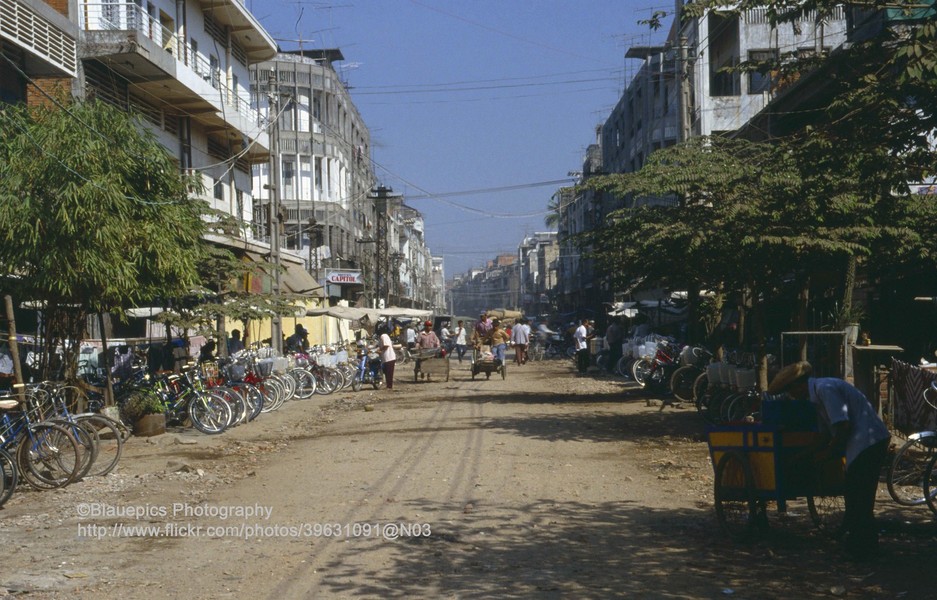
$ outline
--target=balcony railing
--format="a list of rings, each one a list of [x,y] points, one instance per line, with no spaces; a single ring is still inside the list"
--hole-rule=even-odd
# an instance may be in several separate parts
[[[251,107],[250,95],[233,90],[222,83],[222,72],[219,64],[215,64],[183,40],[172,30],[163,26],[156,17],[149,14],[141,7],[132,2],[105,2],[101,3],[83,2],[80,12],[80,28],[86,31],[136,31],[142,34],[176,58],[177,62],[189,69],[219,91],[222,102],[246,118],[253,124],[261,124],[259,113]]]

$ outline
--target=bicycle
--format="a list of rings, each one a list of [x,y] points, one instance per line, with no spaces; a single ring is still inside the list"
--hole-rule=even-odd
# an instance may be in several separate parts
[[[41,490],[63,487],[76,480],[83,464],[82,451],[79,444],[67,429],[52,423],[33,422],[34,410],[27,397],[22,407],[19,398],[5,397],[0,405],[0,450],[13,451],[17,474],[34,489]],[[4,473],[4,481],[8,477]]]
[[[933,492],[928,491],[934,457],[937,456],[937,431],[921,431],[911,435],[895,454],[887,470],[886,481],[889,494],[896,503],[905,506],[916,506],[926,503],[937,515],[937,504],[927,497]],[[937,382],[932,382],[923,394],[924,400],[932,409],[937,410]]]

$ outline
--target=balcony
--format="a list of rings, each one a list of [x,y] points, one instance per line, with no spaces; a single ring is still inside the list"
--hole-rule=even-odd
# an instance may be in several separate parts
[[[135,89],[152,98],[156,98],[184,114],[191,115],[207,129],[213,131],[226,131],[234,140],[246,135],[259,136],[260,114],[252,108],[249,91],[230,88],[224,68],[216,58],[205,56],[172,29],[174,25],[164,14],[162,18],[151,14],[133,2],[82,2],[79,11],[79,26],[83,33],[82,58],[98,59]],[[258,24],[256,29],[239,29],[230,36],[245,63],[275,55],[275,45],[271,38],[269,46],[243,46],[254,38],[262,41],[269,38]],[[261,159],[266,152],[266,148],[259,148],[257,157],[246,157]],[[233,26],[230,22],[234,18],[219,19],[220,24]]]
[[[42,3],[36,3],[36,10],[16,0],[0,0],[0,38],[25,50],[25,69],[29,75],[69,76],[73,77],[77,76],[77,32],[74,25],[64,17]]]

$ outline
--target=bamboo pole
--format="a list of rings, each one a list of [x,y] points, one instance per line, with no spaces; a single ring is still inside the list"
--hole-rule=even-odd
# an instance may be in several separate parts
[[[6,316],[8,323],[8,339],[14,370],[14,387],[21,403],[25,401],[25,384],[18,350],[16,329],[14,312],[12,299],[10,295],[5,295],[4,299],[5,303]]]

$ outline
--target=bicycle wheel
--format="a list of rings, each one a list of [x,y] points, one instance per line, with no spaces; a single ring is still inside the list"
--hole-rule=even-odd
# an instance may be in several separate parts
[[[923,480],[923,495],[928,506],[933,513],[937,515],[937,499],[934,498],[937,493],[937,473],[934,466],[937,461],[937,454],[928,461],[925,474]]]
[[[189,419],[197,430],[208,435],[220,434],[227,428],[230,420],[230,407],[223,399],[211,393],[196,393],[189,400],[187,411]]]
[[[685,365],[675,370],[670,379],[670,389],[675,398],[683,402],[690,402],[694,401],[693,390],[693,385],[700,373],[699,369],[691,365]]]
[[[301,399],[307,399],[313,396],[315,392],[317,384],[316,377],[308,370],[301,368],[294,368],[287,373],[295,380],[296,384],[295,397]]]
[[[41,423],[29,427],[17,447],[16,460],[19,475],[31,486],[38,490],[52,489],[62,487],[74,481],[77,477],[82,465],[81,450],[78,443],[68,430],[52,423]]]
[[[697,401],[708,393],[709,383],[709,375],[704,371],[698,376],[697,376],[692,385],[692,392],[694,400]]]
[[[631,378],[631,367],[634,360],[632,357],[622,357],[617,363],[616,367],[616,371],[623,377],[627,378]]]
[[[744,541],[750,539],[755,530],[756,512],[753,477],[750,467],[744,456],[737,452],[727,452],[719,460],[715,473],[714,496],[717,518],[723,530],[735,540]]]
[[[13,458],[9,453],[0,448],[0,508],[11,497],[18,482],[17,468]]]
[[[58,419],[52,419],[47,421],[56,424],[67,430],[75,439],[78,443],[81,451],[81,462],[80,467],[74,481],[79,481],[88,475],[97,458],[98,452],[98,438],[97,431],[89,425],[81,423],[76,420]]]
[[[384,375],[382,369],[379,369],[371,375],[371,381],[372,387],[376,390],[381,388],[384,384]]]
[[[808,510],[812,521],[817,528],[830,537],[836,539],[841,538],[844,532],[843,527],[845,512],[845,504],[843,496],[807,496]]]
[[[923,432],[911,435],[896,453],[888,468],[886,480],[888,492],[894,501],[903,506],[914,506],[926,503],[924,487],[928,464],[935,455],[937,447],[937,432]]]
[[[93,466],[87,475],[102,476],[111,472],[117,465],[121,457],[124,439],[119,427],[113,420],[101,415],[80,415],[78,418],[81,423],[94,428],[97,434],[97,456]]]
[[[647,377],[651,369],[651,363],[646,359],[638,359],[632,364],[631,371],[632,376],[635,382],[644,387],[646,384]]]

